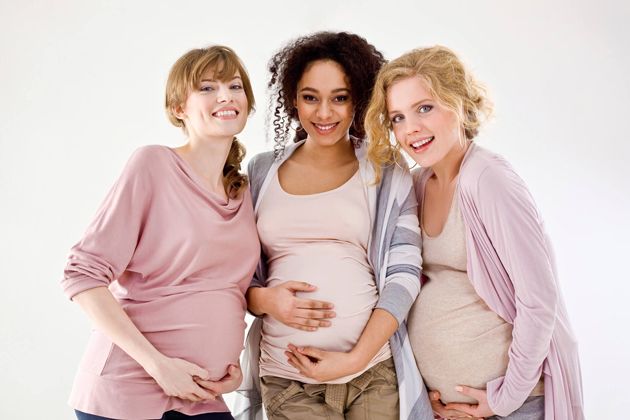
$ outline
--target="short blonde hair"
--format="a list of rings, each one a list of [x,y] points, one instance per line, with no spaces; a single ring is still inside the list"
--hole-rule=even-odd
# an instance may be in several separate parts
[[[476,80],[454,52],[443,46],[415,49],[384,65],[378,74],[366,115],[365,126],[369,141],[368,157],[377,169],[377,180],[380,179],[381,167],[396,161],[399,149],[390,143],[391,123],[388,117],[386,95],[389,88],[398,81],[411,77],[419,77],[425,82],[430,93],[440,104],[455,112],[462,125],[465,137],[470,140],[476,136],[483,121],[492,114],[492,104],[483,85]]]
[[[186,131],[185,123],[176,114],[176,109],[185,103],[191,91],[199,89],[202,76],[209,70],[213,70],[215,80],[230,81],[238,72],[241,78],[248,103],[248,115],[255,110],[255,100],[249,76],[242,62],[231,48],[219,45],[190,50],[178,59],[172,67],[167,80],[165,98],[165,107],[168,119],[174,125]],[[227,194],[232,197],[238,196],[247,186],[247,177],[239,172],[241,168],[241,163],[245,155],[245,148],[238,140],[234,138],[223,169],[223,182]]]

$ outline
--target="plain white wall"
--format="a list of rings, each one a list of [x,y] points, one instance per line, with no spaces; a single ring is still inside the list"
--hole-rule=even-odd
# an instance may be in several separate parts
[[[184,137],[166,121],[162,107],[163,89],[170,64],[188,49],[219,42],[233,47],[247,64],[258,100],[258,110],[240,137],[249,148],[249,157],[271,146],[264,141],[266,63],[272,53],[291,37],[323,29],[353,31],[367,38],[391,59],[411,48],[439,43],[455,49],[489,87],[496,104],[496,116],[479,137],[479,142],[505,155],[527,181],[543,213],[555,244],[563,293],[580,343],[587,417],[594,419],[620,418],[627,414],[625,385],[629,376],[629,277],[623,265],[629,258],[630,179],[624,167],[630,155],[627,131],[630,63],[630,8],[626,1],[430,1],[315,1],[243,2],[185,1],[0,1],[0,269],[1,293],[0,312],[0,419],[72,419],[66,400],[91,326],[77,307],[65,299],[59,285],[68,250],[78,240],[133,149],[145,144],[179,145]]]

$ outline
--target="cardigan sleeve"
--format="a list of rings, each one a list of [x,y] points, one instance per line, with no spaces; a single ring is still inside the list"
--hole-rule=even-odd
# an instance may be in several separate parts
[[[478,205],[479,216],[513,288],[515,306],[512,339],[508,354],[509,360],[505,376],[498,378],[487,383],[487,394],[490,407],[497,415],[506,416],[521,406],[541,377],[543,364],[548,354],[556,315],[558,295],[552,259],[542,221],[531,195],[522,179],[505,163],[488,167],[481,173],[478,183]]]
[[[150,152],[148,148],[142,148],[134,153],[125,167],[120,177],[109,192],[83,237],[71,250],[64,273],[64,277],[61,283],[65,294],[70,298],[81,292],[93,288],[107,286],[121,275],[131,260],[138,241],[149,205],[150,193],[147,162]]]
[[[266,152],[253,157],[248,164],[247,168],[247,172],[249,179],[249,183],[252,199],[252,203],[255,209],[259,200],[259,196],[262,185],[273,162],[273,152]],[[257,269],[253,275],[249,287],[266,287],[266,258],[263,253],[261,248],[261,257]]]
[[[396,194],[397,198],[387,223],[393,225],[391,238],[387,252],[385,282],[376,307],[387,311],[395,317],[399,325],[405,320],[412,305],[420,291],[421,259],[421,240],[419,224],[417,214],[417,202],[411,176],[407,171],[401,177],[401,184],[390,194]],[[389,225],[386,231],[390,230]]]

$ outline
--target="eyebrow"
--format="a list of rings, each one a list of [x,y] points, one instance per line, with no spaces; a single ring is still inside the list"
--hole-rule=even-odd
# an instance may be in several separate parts
[[[346,88],[336,88],[331,91],[331,93],[336,93],[345,92],[350,93],[350,89]],[[300,90],[299,92],[311,91],[310,92],[318,93],[320,92],[316,89],[309,87],[305,87],[301,89]]]
[[[199,82],[218,82],[218,80],[214,79],[203,79]],[[242,80],[240,76],[236,76],[234,77],[228,81],[233,81],[237,79]]]
[[[410,108],[415,108],[423,103],[428,101],[432,101],[432,98],[424,98],[420,100],[411,105]],[[396,110],[393,110],[388,113],[388,115],[389,115],[400,112],[401,111]]]

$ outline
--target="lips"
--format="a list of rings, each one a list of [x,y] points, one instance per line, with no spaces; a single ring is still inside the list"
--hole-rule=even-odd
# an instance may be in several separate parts
[[[432,137],[427,137],[423,139],[420,139],[414,142],[409,144],[413,150],[418,151],[422,150],[426,148],[431,144],[435,137],[431,136]]]
[[[234,119],[238,116],[239,112],[236,108],[222,108],[212,113],[212,116],[219,119],[226,120]]]
[[[318,133],[324,135],[328,134],[334,131],[337,126],[338,126],[339,122],[327,124],[312,123],[312,124]]]

